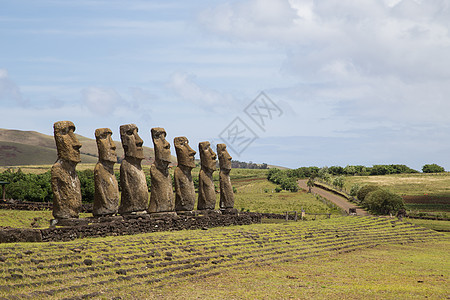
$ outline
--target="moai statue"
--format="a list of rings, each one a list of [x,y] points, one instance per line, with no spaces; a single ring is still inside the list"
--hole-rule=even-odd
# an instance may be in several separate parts
[[[212,176],[216,168],[216,155],[210,146],[210,142],[199,142],[199,148],[201,164],[201,169],[199,173],[199,182],[198,201],[197,210],[214,210],[216,201],[215,188]]]
[[[154,145],[155,159],[154,164],[150,167],[151,183],[151,191],[149,209],[148,209],[150,213],[169,212],[174,212],[175,207],[172,183],[172,179],[169,173],[169,167],[171,155],[169,142],[166,139],[166,131],[162,128],[151,128],[151,134]]]
[[[58,220],[64,219],[78,218],[82,206],[82,202],[80,182],[75,169],[77,164],[81,161],[80,156],[80,151],[81,145],[74,133],[75,127],[73,123],[69,121],[60,121],[54,123],[54,136],[56,144],[58,158],[51,170],[51,182],[53,194],[53,217]]]
[[[176,137],[174,140],[174,144],[177,156],[178,165],[175,170],[174,174],[175,188],[175,211],[190,211],[194,210],[195,198],[195,189],[191,173],[191,170],[196,166],[195,161],[195,156],[196,152],[189,146],[189,140],[185,137]]]
[[[93,209],[93,216],[99,216],[112,215],[117,213],[119,204],[120,197],[117,180],[114,173],[114,165],[117,161],[116,148],[115,144],[111,137],[112,131],[108,128],[100,128],[95,130],[95,135],[97,144],[99,160],[94,169],[94,177],[95,189]]]
[[[231,163],[232,158],[228,152],[225,144],[217,144],[217,153],[219,160],[220,174],[219,172],[220,194],[220,205],[219,205],[221,209],[232,209],[234,205],[234,197],[233,190],[230,179]]]
[[[120,167],[120,183],[122,192],[121,195],[121,202],[119,208],[119,214],[141,213],[145,213],[148,205],[148,199],[149,197],[145,174],[141,166],[141,162],[144,158],[143,149],[143,141],[138,134],[138,127],[134,124],[129,124],[125,125],[121,125],[120,130],[121,140],[125,155]]]

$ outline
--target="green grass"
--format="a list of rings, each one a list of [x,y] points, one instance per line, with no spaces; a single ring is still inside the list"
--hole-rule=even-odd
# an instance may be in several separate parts
[[[345,177],[345,188],[349,191],[353,184],[357,183],[361,185],[368,184],[375,184],[383,188],[386,188],[399,195],[421,196],[425,194],[432,196],[450,196],[450,173],[426,174],[418,173],[420,174],[403,174],[395,175],[373,176],[351,176]]]
[[[411,218],[405,218],[404,220],[413,224],[434,230],[439,231],[441,231],[450,232],[450,221],[436,220],[417,219]]]
[[[449,261],[444,259],[448,254],[446,250],[450,247],[449,241],[402,245],[384,245],[343,254],[331,254],[327,256],[307,259],[300,262],[275,264],[264,266],[257,265],[250,269],[234,270],[193,282],[177,284],[159,289],[155,294],[167,299],[228,299],[381,299],[444,299],[449,296],[448,285],[449,285],[450,267]]]
[[[277,185],[264,178],[250,178],[246,179],[238,179],[232,180],[232,184],[236,187],[237,191],[235,195],[235,209],[263,213],[282,213],[286,211],[295,211],[299,212],[303,209],[308,213],[330,213],[339,214],[342,212],[335,208],[329,206],[322,202],[317,200],[313,195],[302,191],[296,192],[282,191],[278,193],[274,192]]]
[[[0,227],[26,228],[48,228],[52,218],[53,220],[52,211],[48,210],[42,211],[11,210],[0,210]],[[93,214],[81,213],[80,218],[91,216]]]
[[[260,224],[174,232],[161,232],[129,236],[84,239],[68,242],[0,244],[0,297],[60,299],[66,297],[142,299],[190,299],[207,298],[218,299],[229,298],[233,299],[342,298],[426,298],[446,298],[448,294],[449,261],[445,259],[447,250],[450,245],[448,236],[392,219],[367,217],[340,217],[331,219],[309,222],[287,222],[276,224]]]

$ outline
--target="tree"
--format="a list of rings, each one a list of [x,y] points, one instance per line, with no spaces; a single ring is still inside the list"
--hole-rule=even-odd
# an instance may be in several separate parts
[[[444,168],[436,164],[425,164],[422,169],[423,173],[438,173],[445,172]]]
[[[379,187],[375,185],[366,185],[362,187],[358,190],[357,197],[361,202],[364,202],[367,195],[372,192],[379,189]]]
[[[390,214],[394,214],[400,210],[406,208],[403,199],[399,196],[393,193],[383,189],[378,189],[368,194],[365,200],[365,205],[372,213],[385,215]]]
[[[337,176],[339,177],[335,177],[333,181],[333,186],[335,186],[335,187],[340,189],[341,191],[344,186],[344,180],[343,176]]]
[[[311,193],[311,190],[314,185],[314,178],[312,177],[310,177],[307,182],[307,186],[309,189],[309,193]]]
[[[360,189],[360,185],[358,183],[354,183],[356,184],[353,184],[350,190],[350,195],[354,197],[358,195],[357,194]]]

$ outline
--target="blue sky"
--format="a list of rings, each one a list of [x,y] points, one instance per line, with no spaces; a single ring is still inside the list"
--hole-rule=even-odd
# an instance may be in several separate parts
[[[0,74],[1,128],[33,130],[52,135],[52,123],[61,120],[73,120],[79,134],[93,138],[95,128],[110,127],[119,141],[118,127],[123,124],[137,123],[145,145],[151,146],[150,128],[165,127],[170,142],[177,136],[187,136],[195,150],[199,141],[210,140],[213,144],[225,141],[236,151],[230,153],[235,159],[293,167],[358,164],[366,165],[400,163],[419,169],[426,163],[437,163],[450,170],[450,3],[445,0],[319,0],[169,1],[19,1],[0,1]],[[265,111],[261,101],[261,91],[267,98]],[[247,136],[229,135],[247,130]],[[250,113],[259,107],[258,115]]]

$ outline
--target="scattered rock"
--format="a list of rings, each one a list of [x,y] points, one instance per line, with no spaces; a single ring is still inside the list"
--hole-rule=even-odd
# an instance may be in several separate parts
[[[3,256],[0,256],[0,262],[5,262],[6,260],[7,259]]]
[[[93,260],[91,259],[85,259],[84,262],[85,265],[92,265],[93,264]]]
[[[29,255],[35,253],[33,251],[29,250],[28,250],[24,252],[24,254]]]
[[[13,279],[23,279],[24,276],[20,274],[19,274],[14,273],[9,276]]]
[[[127,271],[122,269],[118,270],[115,272],[119,275],[126,275],[127,273]]]
[[[170,252],[166,252],[165,255],[170,257],[174,255]]]

